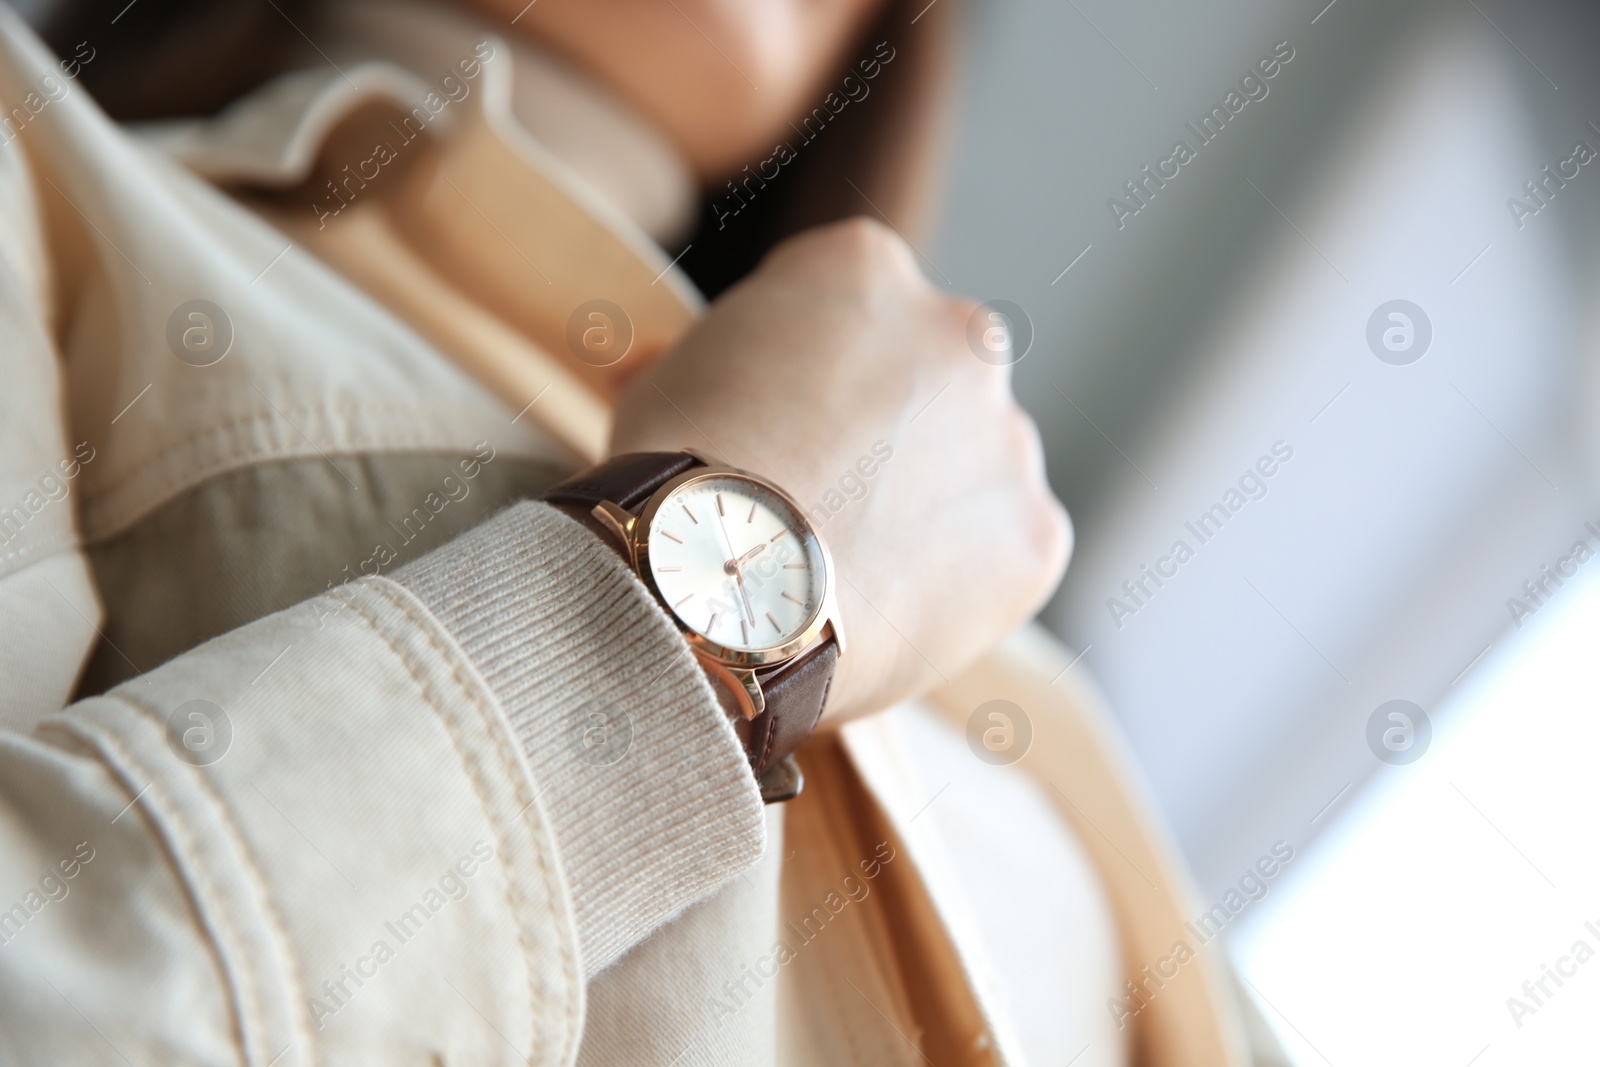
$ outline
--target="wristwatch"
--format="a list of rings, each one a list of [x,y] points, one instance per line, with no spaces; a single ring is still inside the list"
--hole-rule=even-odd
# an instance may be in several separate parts
[[[543,501],[583,507],[616,540],[622,555],[669,614],[714,682],[768,802],[792,799],[804,784],[792,754],[811,734],[821,715],[845,640],[838,621],[834,569],[829,551],[797,502],[772,482],[748,471],[713,462],[693,451],[622,454],[546,491]]]

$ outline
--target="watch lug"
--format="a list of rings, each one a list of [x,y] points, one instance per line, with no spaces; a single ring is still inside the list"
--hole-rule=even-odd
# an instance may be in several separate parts
[[[749,707],[745,711],[747,719],[753,719],[765,711],[766,704],[763,690],[753,670],[738,668],[729,668],[729,672],[741,686],[749,702]]]
[[[825,632],[830,632],[835,642],[839,656],[842,660],[846,652],[846,646],[843,631],[834,617],[830,615],[825,627]]]
[[[717,680],[733,698],[743,719],[752,720],[765,711],[765,696],[753,670],[729,666],[697,646],[693,651],[707,673]]]
[[[685,448],[680,451],[692,456],[705,466],[713,467],[726,466],[723,462],[714,460],[701,451],[695,448]]]
[[[637,521],[635,517],[610,500],[603,500],[592,509],[591,514],[600,524],[618,538],[631,557],[631,544],[633,531]]]

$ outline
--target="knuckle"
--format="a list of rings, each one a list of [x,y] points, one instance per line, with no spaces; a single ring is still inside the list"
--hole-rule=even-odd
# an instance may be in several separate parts
[[[1070,518],[1064,507],[1043,484],[1033,484],[1027,492],[1018,534],[1023,540],[1021,551],[1029,570],[1038,576],[1041,582],[1055,580],[1063,569],[1072,549],[1073,531]]]
[[[770,279],[801,286],[817,294],[843,298],[878,310],[920,308],[920,302],[932,288],[918,269],[911,249],[892,229],[872,219],[858,216],[805,231],[781,243],[763,260],[762,273]]]
[[[889,227],[867,216],[856,216],[824,227],[817,237],[840,268],[853,276],[881,278],[884,274],[905,275],[916,274],[910,251],[903,240]]]
[[[1064,506],[1051,493],[1045,491],[1038,540],[1039,547],[1046,569],[1055,574],[1064,569],[1073,547],[1074,533],[1070,517]]]
[[[944,313],[951,323],[963,327],[977,312],[981,305],[977,300],[966,296],[958,295],[944,295],[942,299]]]
[[[1029,478],[1042,483],[1044,472],[1044,460],[1042,439],[1036,423],[1019,405],[1011,403],[1010,417],[1007,421],[1008,436],[1007,441],[1012,456]]]
[[[969,324],[979,305],[969,298],[938,293],[926,319],[930,328],[936,332],[940,341],[936,348],[952,363],[966,370],[975,378],[984,366],[972,353],[968,335]]]
[[[968,297],[946,295],[941,298],[941,318],[949,330],[964,337],[969,323],[980,308],[979,302]]]
[[[1028,546],[1042,568],[1053,570],[1061,568],[1070,552],[1073,536],[1070,518],[1065,509],[1050,489],[1046,474],[1043,444],[1037,424],[1018,406],[1009,422],[1009,448],[1021,481],[1026,519],[1023,526]]]
[[[857,215],[845,219],[826,227],[826,232],[844,248],[866,257],[885,254],[900,244],[898,236],[889,228],[877,220],[865,215]]]

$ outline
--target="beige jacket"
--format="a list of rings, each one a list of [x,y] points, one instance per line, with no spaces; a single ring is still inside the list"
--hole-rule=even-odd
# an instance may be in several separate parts
[[[1239,1026],[1209,950],[1152,984],[1198,906],[1082,674],[1042,632],[1028,630],[921,705],[860,723],[807,748],[808,792],[786,808],[763,809],[733,735],[685,645],[636,579],[581,527],[525,499],[602,452],[609,382],[558,353],[571,307],[599,294],[629,309],[640,359],[666,348],[699,311],[695,291],[635,222],[671,229],[674,207],[581,177],[514,118],[516,47],[462,20],[383,18],[348,4],[320,32],[329,63],[283,77],[214,121],[127,136],[72,81],[94,43],[60,63],[0,6],[0,382],[0,1052],[17,1063],[1014,1063],[1049,1044],[1027,1035],[1040,1010],[1073,1019],[1082,1063],[1240,1063]],[[355,180],[321,208],[239,191],[302,185],[338,139],[376,115],[398,124],[394,181]],[[970,786],[970,805],[940,798],[976,772],[958,734],[977,705],[1000,697],[1025,708],[1035,739],[1021,762]],[[1013,883],[1008,921],[969,875],[984,849]],[[1068,965],[1058,973],[1004,944],[1019,928]],[[995,818],[1035,846],[994,850]]]

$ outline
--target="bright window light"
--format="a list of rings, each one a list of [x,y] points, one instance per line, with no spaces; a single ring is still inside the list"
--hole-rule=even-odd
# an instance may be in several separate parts
[[[1413,765],[1384,769],[1254,913],[1231,946],[1242,972],[1266,1002],[1261,1006],[1297,1065],[1448,1065],[1480,1067],[1589,1062],[1600,1003],[1600,795],[1600,561],[1590,561],[1459,683],[1435,716],[1432,749]]]

